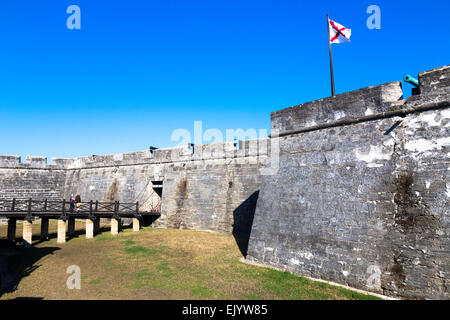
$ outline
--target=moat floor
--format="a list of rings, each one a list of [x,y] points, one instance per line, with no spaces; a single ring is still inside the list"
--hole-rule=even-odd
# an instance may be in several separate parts
[[[0,299],[29,298],[58,299],[263,299],[377,299],[346,289],[308,280],[289,273],[245,264],[239,261],[242,256],[232,235],[193,231],[144,228],[139,233],[126,229],[117,236],[110,235],[108,226],[102,226],[102,233],[91,240],[85,239],[83,222],[76,222],[76,228],[79,235],[63,244],[56,244],[56,222],[50,225],[50,241],[39,242],[40,224],[33,224],[34,238],[33,247],[26,249],[19,245],[11,246],[6,241],[7,226],[0,226],[0,273],[2,277]],[[68,290],[67,281],[71,274],[67,274],[67,267],[77,265],[81,272],[81,289]],[[22,224],[17,224],[17,237],[20,242]]]

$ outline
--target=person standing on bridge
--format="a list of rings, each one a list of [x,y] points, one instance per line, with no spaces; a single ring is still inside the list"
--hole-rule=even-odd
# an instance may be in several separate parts
[[[76,209],[77,213],[80,211],[81,203],[81,197],[79,192],[75,198]]]
[[[74,195],[72,194],[69,200],[70,206],[70,212],[73,213],[75,206],[75,202]]]

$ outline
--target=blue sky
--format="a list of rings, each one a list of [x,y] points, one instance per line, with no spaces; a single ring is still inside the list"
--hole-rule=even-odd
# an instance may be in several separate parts
[[[231,0],[185,1],[37,0],[1,0],[0,8],[0,154],[25,156],[30,155],[65,158],[145,150],[150,146],[169,147],[176,145],[170,136],[175,129],[184,128],[193,132],[193,121],[202,120],[204,129],[216,128],[225,133],[225,129],[270,129],[270,112],[328,96],[330,89],[326,15],[352,30],[352,43],[332,45],[337,93],[399,80],[407,73],[414,75],[449,63],[450,42],[449,1],[335,1]],[[67,7],[76,3],[81,9],[81,30],[70,30],[66,27]],[[366,8],[373,3],[381,8],[381,30],[368,30]],[[404,85],[405,91],[410,92],[410,85]]]

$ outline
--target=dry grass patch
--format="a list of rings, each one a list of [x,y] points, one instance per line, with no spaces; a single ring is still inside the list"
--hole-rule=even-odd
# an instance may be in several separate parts
[[[240,262],[241,255],[232,235],[184,230],[156,229],[145,229],[137,233],[125,230],[117,236],[112,236],[107,226],[102,226],[104,231],[93,239],[87,240],[84,234],[84,222],[76,222],[77,236],[63,244],[56,244],[56,222],[50,224],[50,241],[39,242],[40,224],[33,225],[34,239],[33,247],[25,250],[19,246],[11,247],[6,246],[6,226],[0,226],[0,255],[10,255],[6,259],[10,269],[15,271],[17,286],[4,291],[0,299],[10,299],[20,297],[41,297],[47,299],[363,299],[374,298],[351,291],[321,283],[313,282],[289,273],[248,265]],[[81,290],[67,290],[66,281],[69,276],[66,271],[69,265],[78,265],[81,270]],[[21,225],[18,225],[17,237],[21,236]]]

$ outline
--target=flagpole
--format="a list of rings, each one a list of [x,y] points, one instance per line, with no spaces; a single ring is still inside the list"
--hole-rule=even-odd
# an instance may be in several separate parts
[[[330,30],[329,26],[330,26],[329,20],[329,16],[327,13],[327,20],[328,38],[329,48],[330,66],[331,85],[331,88],[332,96],[335,96],[335,91],[334,74],[333,69],[332,54],[330,36]]]

